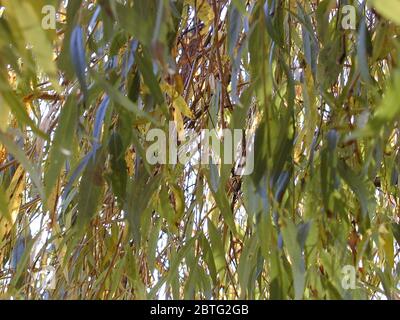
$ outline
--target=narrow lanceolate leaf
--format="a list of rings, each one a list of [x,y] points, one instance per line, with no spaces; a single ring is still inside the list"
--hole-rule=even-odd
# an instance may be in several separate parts
[[[241,288],[241,293],[240,298],[242,299],[251,297],[252,293],[252,287],[251,283],[253,283],[252,278],[254,276],[254,272],[256,268],[257,253],[259,245],[257,238],[254,234],[252,237],[247,240],[245,244],[246,244],[240,257],[238,269],[238,277]]]
[[[7,104],[8,103],[5,103],[4,99],[0,94],[0,131],[6,131],[7,127],[8,127],[9,117],[10,110]]]
[[[361,210],[363,216],[367,215],[370,210],[370,206],[374,204],[374,200],[373,196],[370,192],[368,187],[369,185],[365,178],[361,174],[357,174],[343,161],[338,161],[338,169],[340,174],[345,182],[346,182],[357,197]]]
[[[365,20],[363,20],[361,24],[360,29],[358,43],[358,54],[359,66],[361,75],[366,82],[369,83],[371,82],[371,78],[369,69],[368,60],[368,45],[370,41],[367,26]]]
[[[159,84],[153,69],[153,65],[151,60],[147,51],[144,50],[143,52],[137,52],[136,57],[139,69],[143,77],[145,83],[148,87],[153,95],[156,103],[161,104],[164,100],[162,92]]]
[[[304,245],[307,235],[300,233],[298,234],[297,228],[291,220],[287,219],[285,221],[285,225],[282,229],[283,240],[289,256],[291,261],[291,266],[293,277],[294,284],[295,299],[302,299],[304,291],[305,283],[305,261],[303,253],[302,242]]]
[[[121,26],[122,27],[133,36],[144,44],[148,45],[151,42],[154,28],[156,23],[155,19],[156,19],[155,13],[156,1],[137,0],[134,7],[128,7],[121,4],[117,3],[115,5],[116,12]]]
[[[190,118],[193,119],[193,114],[186,102],[183,98],[176,90],[176,89],[167,83],[164,83],[160,85],[160,87],[163,91],[167,93],[167,94],[171,99],[172,103],[174,106],[176,108],[185,116]]]
[[[29,174],[30,177],[42,199],[45,199],[44,190],[39,171],[35,167],[30,160],[20,148],[13,140],[10,136],[4,133],[0,132],[0,142],[5,146],[6,150],[15,157],[15,158]]]
[[[5,2],[9,9],[12,9],[12,14],[14,14],[23,33],[26,43],[32,44],[32,50],[35,55],[38,65],[49,77],[55,90],[60,91],[60,87],[58,81],[58,77],[56,65],[54,61],[53,50],[52,44],[50,43],[45,31],[42,27],[41,18],[35,11],[33,5],[30,1],[17,1],[9,0]]]
[[[70,53],[76,75],[80,84],[84,97],[84,99],[87,99],[88,90],[87,86],[86,77],[86,70],[87,66],[85,49],[84,38],[82,27],[76,26],[72,32],[71,37],[70,49]]]
[[[234,50],[235,47],[240,34],[241,24],[241,16],[239,11],[233,2],[230,7],[229,12],[229,23],[228,44],[228,49],[229,55],[233,56]]]
[[[108,108],[109,102],[109,98],[107,95],[103,100],[101,104],[99,106],[98,111],[97,111],[94,125],[93,136],[96,143],[99,143],[100,141],[101,130],[103,125],[104,119]]]
[[[23,283],[21,283],[21,278],[24,274],[24,272],[28,272],[28,264],[30,259],[31,251],[35,242],[41,234],[39,232],[32,240],[30,234],[20,236],[17,242],[17,246],[15,248],[15,253],[13,261],[15,273],[13,275],[11,282],[12,287],[18,288],[23,286]]]
[[[99,213],[99,209],[101,205],[101,197],[105,186],[103,174],[105,158],[105,154],[103,149],[99,149],[88,162],[82,176],[79,189],[79,196],[77,210],[77,221],[76,219],[77,230],[82,231],[88,224],[95,215]]]
[[[47,134],[42,131],[38,128],[36,124],[30,117],[24,106],[16,94],[7,81],[4,73],[0,71],[0,92],[3,99],[2,103],[8,106],[2,106],[2,110],[3,108],[6,113],[8,107],[11,111],[18,121],[19,125],[25,125],[30,127],[39,137],[47,140],[48,138]],[[2,127],[5,127],[4,123]]]
[[[171,260],[171,264],[169,268],[168,275],[168,280],[166,281],[171,281],[171,280],[179,271],[179,265],[188,253],[193,247],[194,241],[195,243],[196,238],[190,238],[182,247],[172,258]]]
[[[5,190],[4,190],[2,186],[0,184],[0,217],[4,217],[9,221],[11,221],[11,217],[9,211],[8,199],[7,199]]]
[[[400,155],[400,0],[333,1],[283,0],[244,1],[240,0],[0,0],[0,299],[181,299],[218,300],[255,299],[313,300],[344,299],[400,299],[400,231],[399,217]],[[216,164],[203,163],[215,154],[222,157]],[[211,154],[204,142],[210,136]]]
[[[220,233],[211,220],[208,220],[207,226],[208,226],[209,231],[209,235],[212,252],[213,260],[214,258],[214,263],[216,268],[216,272],[221,274],[223,276],[226,265],[226,261],[225,258],[224,249]]]
[[[211,172],[209,176],[207,176],[208,184],[210,186],[210,190],[215,200],[216,205],[224,218],[225,222],[229,228],[232,233],[235,234],[237,233],[237,229],[235,223],[235,222],[231,208],[229,204],[228,198],[225,192],[224,188],[218,188],[218,190],[214,190],[215,184],[217,183],[212,181],[214,175],[215,174],[211,175]],[[216,168],[214,168],[213,171],[215,173]]]
[[[111,158],[110,160],[112,173],[110,179],[112,183],[112,187],[115,195],[117,196],[120,201],[124,200],[125,198],[126,189],[128,176],[127,175],[127,164],[125,158],[125,151],[123,147],[121,136],[115,131],[111,136],[109,142],[108,147]]]
[[[377,109],[374,115],[370,121],[367,125],[364,131],[367,133],[374,135],[379,133],[382,128],[386,125],[393,122],[400,113],[400,105],[398,102],[400,98],[400,70],[397,70],[394,74],[383,98],[381,103]]]
[[[75,98],[72,94],[61,109],[59,124],[56,130],[53,143],[50,149],[50,152],[48,160],[48,167],[45,173],[45,185],[46,195],[49,196],[55,185],[65,160],[72,156],[72,145],[78,112],[78,107],[77,107]]]
[[[143,111],[138,109],[137,104],[133,103],[129,98],[122,93],[114,86],[107,81],[101,78],[99,75],[93,74],[93,76],[96,80],[99,85],[108,93],[110,99],[115,102],[119,104],[127,110],[135,114],[138,118],[142,118],[147,120],[155,124],[159,123],[153,119],[150,115]]]
[[[400,1],[398,0],[372,0],[370,1],[380,14],[381,14],[386,18],[394,22],[399,25],[400,25]]]

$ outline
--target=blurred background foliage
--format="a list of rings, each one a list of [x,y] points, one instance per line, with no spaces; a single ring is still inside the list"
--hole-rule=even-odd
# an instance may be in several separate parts
[[[399,195],[400,155],[399,151],[400,79],[399,58],[400,0],[371,1],[333,0],[175,0],[0,0],[0,297],[4,299],[335,299],[399,299],[400,200]],[[255,131],[255,168],[250,176],[237,176],[228,165],[150,165],[146,160],[146,133],[153,128],[168,131],[168,121],[175,121],[178,131],[231,128]],[[354,5],[356,14],[355,29],[343,30],[344,5]],[[356,269],[356,288],[344,289],[342,267],[350,265]],[[55,7],[55,29],[42,27],[51,25],[51,11],[42,11],[48,4]]]

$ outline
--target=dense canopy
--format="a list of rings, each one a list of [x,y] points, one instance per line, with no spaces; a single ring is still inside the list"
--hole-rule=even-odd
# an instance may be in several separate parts
[[[400,258],[400,129],[400,0],[247,0],[0,0],[0,299],[400,299]],[[177,145],[187,156],[185,147],[198,143],[181,137],[213,129],[222,147],[229,139],[222,133],[237,130],[244,135],[235,161],[199,162],[199,149],[182,161],[149,162],[149,150],[154,151],[154,132],[170,134],[171,122],[179,137]],[[248,162],[251,172],[236,170]],[[163,143],[168,155],[173,146]]]

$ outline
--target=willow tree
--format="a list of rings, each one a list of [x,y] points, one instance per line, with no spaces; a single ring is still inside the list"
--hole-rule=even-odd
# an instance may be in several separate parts
[[[82,0],[1,0],[0,31],[0,297],[22,299],[182,299],[399,299],[400,200],[399,195],[400,155],[399,149],[400,81],[399,52],[400,1],[272,0]],[[223,130],[241,129],[247,139],[255,131],[249,150],[255,153],[252,174],[238,174],[239,162],[196,162],[196,153],[185,162],[151,163],[147,153],[153,142],[146,138],[151,130],[168,134],[172,122],[179,136],[215,129],[217,139],[224,144]],[[189,140],[179,139],[179,147],[190,144]]]

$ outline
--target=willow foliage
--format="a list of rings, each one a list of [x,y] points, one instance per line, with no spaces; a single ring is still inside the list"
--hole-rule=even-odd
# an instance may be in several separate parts
[[[399,61],[400,1],[306,0],[175,0],[2,0],[0,24],[0,297],[22,299],[348,299],[399,299],[400,188],[399,116],[400,112],[400,70]],[[236,164],[151,164],[145,156],[152,144],[145,136],[155,128],[167,133],[172,120],[179,134],[207,129],[241,129],[248,134],[254,130],[254,169],[250,175],[235,174]]]

